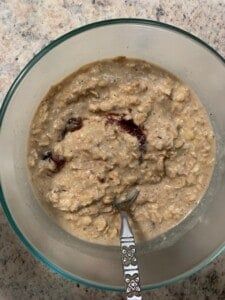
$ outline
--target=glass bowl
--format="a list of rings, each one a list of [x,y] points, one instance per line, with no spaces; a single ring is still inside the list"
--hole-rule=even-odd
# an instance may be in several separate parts
[[[164,235],[155,240],[139,245],[139,260],[143,289],[155,288],[184,278],[192,274],[213,260],[225,247],[225,132],[225,63],[222,57],[202,41],[186,32],[177,28],[161,23],[147,20],[133,19],[117,19],[94,23],[72,31],[54,41],[36,55],[27,65],[15,80],[5,98],[1,111],[1,142],[0,147],[1,201],[3,209],[10,224],[20,239],[34,256],[53,270],[67,278],[86,285],[109,290],[123,290],[123,282],[119,251],[117,247],[100,246],[79,240],[64,231],[48,217],[35,198],[30,186],[26,161],[27,142],[30,124],[34,113],[39,103],[50,87],[81,66],[88,63],[105,58],[111,58],[119,55],[147,60],[161,66],[179,77],[194,89],[206,108],[210,116],[216,136],[217,148],[215,170],[209,187],[201,202],[186,220]]]

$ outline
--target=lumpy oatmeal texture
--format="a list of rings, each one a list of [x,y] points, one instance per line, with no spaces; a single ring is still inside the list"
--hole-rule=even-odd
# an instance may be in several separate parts
[[[121,220],[113,204],[115,200],[119,199],[135,186],[140,190],[140,194],[131,207],[130,218],[136,237],[140,240],[148,240],[176,225],[196,206],[209,183],[214,163],[214,153],[215,143],[212,129],[205,111],[193,92],[177,78],[166,71],[144,61],[119,57],[114,59],[99,61],[83,67],[52,88],[40,104],[32,122],[29,141],[28,162],[34,188],[42,202],[52,209],[53,214],[58,221],[67,231],[82,239],[107,244],[117,244]]]

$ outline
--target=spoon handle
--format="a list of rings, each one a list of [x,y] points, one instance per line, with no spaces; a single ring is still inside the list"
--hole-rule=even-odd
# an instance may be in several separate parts
[[[130,225],[129,225],[127,213],[125,211],[121,211],[121,223],[120,242],[122,258],[123,271],[126,291],[127,296],[127,300],[142,300],[141,292],[140,283],[139,271],[136,252],[136,246],[133,234]]]

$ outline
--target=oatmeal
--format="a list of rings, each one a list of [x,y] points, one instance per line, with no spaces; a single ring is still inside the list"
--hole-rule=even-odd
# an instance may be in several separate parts
[[[28,163],[34,188],[42,202],[50,207],[58,222],[68,231],[77,237],[91,241],[108,244],[117,244],[120,225],[120,218],[113,204],[115,200],[125,195],[135,186],[140,190],[139,196],[131,206],[130,217],[137,238],[141,240],[151,239],[179,223],[198,203],[208,185],[213,170],[215,143],[212,129],[206,113],[196,96],[185,84],[165,70],[144,61],[121,57],[113,59],[99,61],[83,67],[50,89],[38,108],[32,123],[29,140]]]

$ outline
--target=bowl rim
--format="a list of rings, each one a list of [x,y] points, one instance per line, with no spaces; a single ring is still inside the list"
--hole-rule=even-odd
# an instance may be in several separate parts
[[[147,19],[129,18],[117,18],[94,22],[77,28],[70,31],[51,42],[37,53],[25,66],[15,79],[8,91],[3,101],[0,111],[0,128],[3,121],[5,113],[14,93],[22,80],[37,62],[50,51],[58,45],[70,38],[86,31],[109,25],[124,24],[129,24],[144,25],[156,27],[161,27],[181,34],[197,42],[207,49],[214,55],[221,60],[225,68],[225,58],[209,45],[194,35],[184,30],[169,24]],[[115,291],[120,292],[125,290],[119,286],[114,286],[102,284],[82,278],[64,270],[46,258],[23,234],[14,220],[12,215],[7,205],[7,201],[4,196],[3,190],[0,183],[0,201],[5,215],[11,227],[28,251],[39,261],[46,266],[52,271],[73,282],[82,284],[86,286],[108,291]],[[183,273],[168,280],[153,284],[143,285],[142,290],[150,290],[162,287],[166,285],[176,283],[187,278],[205,267],[210,263],[225,250],[225,242],[209,256],[193,268]]]

